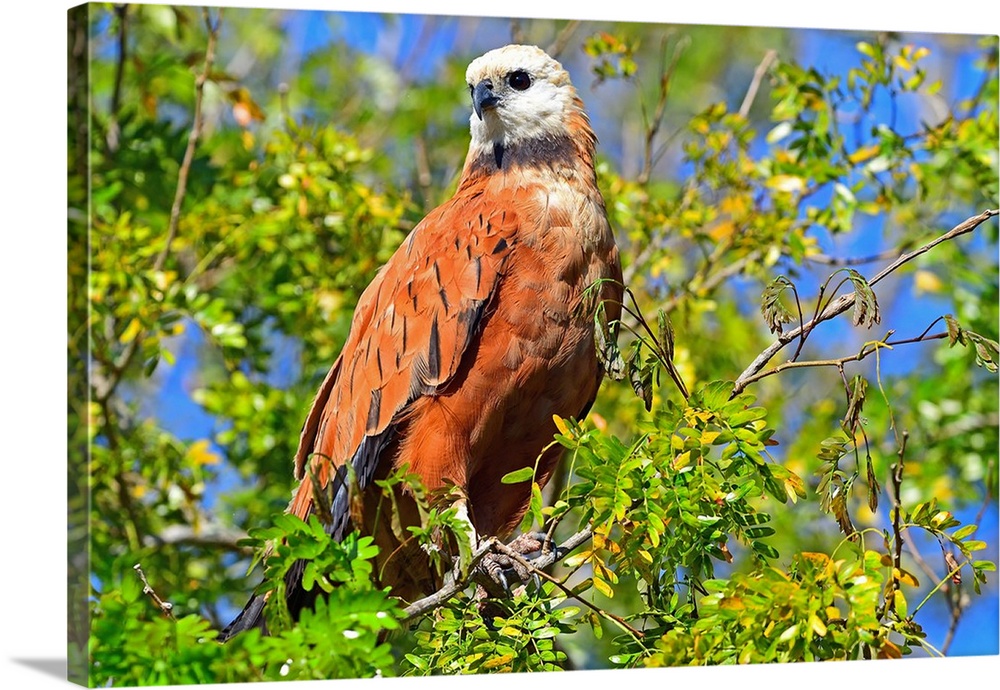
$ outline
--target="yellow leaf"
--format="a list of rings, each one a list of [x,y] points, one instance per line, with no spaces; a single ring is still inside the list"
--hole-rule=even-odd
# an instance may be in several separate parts
[[[895,577],[901,584],[905,584],[914,587],[919,587],[919,583],[916,577],[910,573],[900,568],[893,568],[893,572]]]
[[[719,603],[719,608],[723,610],[727,610],[731,611],[736,610],[743,610],[745,606],[741,598],[737,596],[728,596],[721,599]]]
[[[709,431],[707,430],[702,432],[700,441],[704,445],[709,445],[713,443],[722,433],[718,431]]]
[[[734,222],[730,220],[723,220],[718,223],[708,233],[710,238],[716,241],[721,241],[731,236],[734,232],[736,228]]]
[[[737,215],[746,213],[750,207],[751,203],[747,195],[740,194],[725,196],[719,203],[720,210],[725,213]]]
[[[818,570],[823,570],[827,566],[831,559],[827,554],[819,552],[801,552],[799,556],[803,561],[812,563],[816,566]]]
[[[210,442],[206,439],[202,439],[191,444],[188,449],[187,454],[187,460],[196,466],[215,465],[221,462],[221,458],[211,450]]]
[[[569,427],[564,419],[557,414],[553,414],[552,418],[554,422],[559,433],[565,436],[570,436],[570,431]]]
[[[673,468],[677,470],[683,469],[685,467],[690,464],[691,459],[690,456],[690,451],[686,451],[675,457],[675,458],[672,464]]]
[[[493,669],[500,666],[503,666],[511,662],[514,656],[511,652],[485,661],[481,666],[481,668],[486,670]]]
[[[896,613],[899,617],[905,619],[908,615],[908,606],[904,595],[901,590],[898,589],[893,592],[893,601]]]
[[[881,645],[877,654],[877,657],[881,659],[898,659],[902,658],[902,652],[895,644],[888,640],[884,640]]]
[[[119,339],[122,344],[127,344],[134,340],[138,336],[142,329],[141,323],[137,318],[133,318],[128,325],[122,334]]]
[[[936,274],[927,270],[917,270],[914,275],[914,286],[917,294],[926,293],[936,293],[941,291],[943,284]]]
[[[810,624],[812,628],[816,634],[822,637],[826,635],[827,630],[826,626],[820,618],[813,613],[810,617]]]
[[[614,592],[610,585],[602,579],[597,577],[593,577],[593,583],[596,589],[607,597],[609,598],[613,598]]]
[[[879,152],[881,148],[877,145],[871,145],[869,146],[861,147],[848,156],[848,160],[853,164],[855,164],[869,160],[875,157]]]

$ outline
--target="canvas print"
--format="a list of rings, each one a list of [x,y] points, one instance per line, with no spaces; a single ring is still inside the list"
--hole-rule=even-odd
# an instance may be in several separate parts
[[[803,662],[998,655],[998,38],[991,35],[857,31],[252,8],[94,3],[68,11],[69,281],[69,676],[75,683],[97,687]]]

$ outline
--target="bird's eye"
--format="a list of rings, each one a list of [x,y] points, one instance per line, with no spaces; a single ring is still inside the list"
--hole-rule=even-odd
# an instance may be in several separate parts
[[[532,82],[529,74],[521,70],[517,70],[509,74],[507,78],[508,84],[514,89],[518,91],[523,91],[529,88]]]

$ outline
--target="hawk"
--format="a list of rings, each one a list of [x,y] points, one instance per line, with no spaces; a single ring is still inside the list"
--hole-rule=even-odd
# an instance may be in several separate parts
[[[381,551],[375,568],[382,584],[407,601],[432,592],[440,585],[420,548],[400,542],[390,529],[388,511],[374,510],[379,491],[373,482],[406,465],[430,491],[453,483],[465,497],[463,509],[476,535],[507,537],[521,521],[530,499],[530,483],[502,484],[503,475],[537,462],[536,480],[544,486],[560,457],[560,448],[551,444],[556,429],[553,416],[583,418],[594,402],[603,374],[595,343],[595,313],[602,302],[608,324],[618,321],[622,296],[620,261],[594,168],[596,137],[565,68],[535,46],[510,45],[485,53],[470,64],[465,75],[472,102],[470,146],[456,193],[418,224],[361,295],[344,348],[321,385],[304,423],[294,464],[297,486],[287,511],[304,519],[317,511],[317,491],[328,492],[327,528],[336,540],[355,528],[374,536]],[[263,627],[264,595],[256,595],[222,634],[223,639],[251,627]],[[315,593],[302,590],[300,567],[287,575],[287,604],[293,616],[314,601]],[[360,493],[364,525],[353,525],[349,484]],[[412,501],[397,501],[402,519],[419,524]]]

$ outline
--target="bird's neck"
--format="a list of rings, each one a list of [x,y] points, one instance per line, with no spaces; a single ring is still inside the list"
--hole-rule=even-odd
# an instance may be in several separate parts
[[[560,132],[520,139],[509,140],[501,138],[472,143],[465,164],[459,188],[475,182],[481,178],[499,173],[521,172],[534,170],[569,168],[575,169],[578,173],[588,171],[588,176],[593,178],[593,172],[596,138],[582,110],[569,114],[566,127]]]

